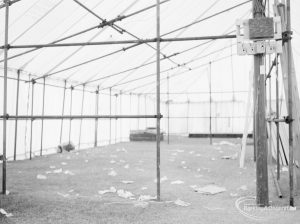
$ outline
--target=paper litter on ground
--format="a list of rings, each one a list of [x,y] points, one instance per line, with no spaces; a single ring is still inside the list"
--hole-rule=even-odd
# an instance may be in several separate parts
[[[239,195],[236,193],[230,193],[230,196],[233,197],[237,197]]]
[[[134,195],[134,194],[131,193],[131,192],[123,190],[124,189],[121,189],[117,191],[117,193],[119,197],[133,199]]]
[[[117,175],[116,171],[112,170],[107,174],[110,176],[116,176]]]
[[[65,165],[64,166],[68,164],[66,162],[62,162],[61,165]]]
[[[175,180],[177,181],[172,181],[171,184],[184,184],[184,182],[180,180]]]
[[[226,188],[217,186],[218,185],[207,185],[203,187],[194,187],[193,189],[197,192],[202,194],[206,194],[213,195],[227,191],[226,190]]]
[[[125,184],[130,184],[134,183],[134,181],[130,181],[122,180],[124,181],[120,181]]]
[[[223,159],[227,159],[230,160],[228,159],[234,160],[238,158],[238,153],[234,153],[236,154],[225,156],[220,157]]]
[[[57,167],[53,166],[50,166],[50,169],[55,169]]]
[[[47,179],[47,176],[39,174],[37,175],[37,179],[43,180]]]
[[[52,172],[54,173],[62,173],[63,169],[62,171],[62,168],[58,169],[57,169]]]
[[[6,217],[12,217],[13,216],[12,213],[7,213],[4,209],[0,208],[0,214],[4,215]]]
[[[67,169],[64,173],[64,174],[73,176],[76,175],[72,172],[68,170]]]
[[[183,165],[186,164],[186,161],[181,161],[182,166]]]
[[[237,145],[231,142],[226,141],[222,141],[218,143],[213,143],[213,145],[224,145],[235,146]]]
[[[123,167],[126,169],[128,169],[129,168],[129,164],[127,164]]]
[[[139,195],[141,196],[137,199],[140,201],[144,201],[155,200],[156,198],[156,196],[144,195]]]
[[[116,193],[117,192],[116,188],[112,186],[113,187],[109,187],[111,188],[107,190],[98,191],[98,194],[102,195],[108,193]]]
[[[56,193],[61,196],[66,198],[67,196],[68,198],[69,194],[65,194],[58,192]]]
[[[117,162],[115,160],[111,160],[110,163],[113,164]]]
[[[149,188],[145,187],[142,187],[141,190],[147,190]]]
[[[182,201],[183,200],[177,199],[178,200],[174,201],[174,205],[175,203],[176,205],[186,207],[192,205],[190,203]]]

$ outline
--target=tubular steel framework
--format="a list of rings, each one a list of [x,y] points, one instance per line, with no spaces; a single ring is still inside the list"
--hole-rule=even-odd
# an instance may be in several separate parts
[[[69,120],[69,143],[71,140],[72,120],[80,120],[79,141],[79,148],[81,144],[82,119],[90,119],[95,120],[94,133],[94,146],[97,147],[98,143],[98,119],[109,119],[109,144],[112,144],[112,119],[138,119],[139,126],[139,119],[155,119],[156,123],[156,158],[157,200],[161,200],[160,169],[161,160],[160,157],[160,147],[161,121],[162,117],[161,110],[161,95],[166,94],[168,99],[166,103],[167,107],[167,112],[168,142],[169,144],[169,135],[170,105],[170,94],[181,94],[179,93],[169,93],[169,81],[172,77],[187,73],[187,71],[173,75],[161,79],[161,74],[175,68],[161,71],[160,64],[162,60],[168,59],[179,67],[186,67],[188,71],[193,70],[186,65],[198,59],[194,59],[185,63],[179,64],[169,58],[190,50],[190,48],[182,52],[172,55],[166,56],[161,51],[161,42],[198,41],[208,40],[205,44],[215,40],[236,38],[236,35],[228,34],[213,36],[204,36],[177,38],[163,38],[164,36],[185,28],[205,20],[221,14],[252,1],[255,16],[256,10],[261,10],[261,7],[256,7],[263,1],[257,0],[249,0],[202,19],[168,33],[162,35],[160,25],[160,5],[170,1],[170,0],[161,1],[157,0],[155,4],[134,12],[128,15],[120,16],[114,19],[107,21],[96,14],[91,10],[78,1],[74,0],[80,6],[100,20],[100,24],[86,29],[82,31],[60,39],[47,44],[15,45],[10,45],[8,39],[9,17],[9,9],[11,5],[21,0],[4,0],[4,2],[0,7],[5,9],[5,32],[4,45],[0,47],[4,52],[4,59],[0,62],[4,62],[4,73],[3,78],[4,82],[3,95],[3,113],[0,117],[3,123],[3,153],[2,176],[2,193],[6,194],[7,174],[6,170],[7,160],[6,152],[7,150],[7,120],[15,120],[14,147],[14,161],[16,159],[18,128],[18,121],[23,120],[30,120],[31,125],[30,132],[30,152],[29,157],[32,158],[33,136],[34,120],[41,120],[40,151],[40,156],[43,155],[44,120],[60,120],[60,143],[62,143],[62,139],[64,124],[64,120]],[[140,80],[143,77],[114,85],[107,88],[96,86],[95,97],[95,115],[84,115],[84,107],[86,88],[86,84],[101,80],[97,79],[78,84],[73,84],[67,89],[68,80],[64,80],[64,86],[54,86],[63,89],[62,109],[60,115],[45,115],[45,103],[46,87],[51,85],[45,80],[50,76],[90,62],[88,61],[82,63],[62,70],[58,72],[50,71],[42,76],[32,78],[30,82],[20,78],[21,70],[17,70],[17,80],[16,111],[14,116],[7,113],[7,81],[14,78],[8,77],[8,61],[13,58],[19,57],[31,52],[44,48],[51,47],[62,47],[112,45],[118,44],[133,44],[133,45],[100,57],[100,58],[133,48],[142,44],[146,44],[156,51],[156,58],[153,62],[149,62],[137,67],[108,76],[103,78],[111,77],[149,64],[156,63],[156,73],[145,77],[156,76],[155,81],[142,85],[130,90],[119,92],[120,112],[122,105],[121,96],[125,94],[130,95],[130,113],[133,95],[132,91],[147,85],[155,83],[156,87],[154,93],[144,93],[145,95],[155,94],[156,98],[156,113],[148,116],[145,110],[145,115],[139,115],[139,106],[137,115],[116,115],[112,115],[112,87]],[[130,33],[115,23],[153,8],[156,8],[156,37],[151,39],[141,39]],[[257,142],[259,137],[266,144],[263,134],[259,135],[259,131],[263,133],[265,129],[259,129],[258,124],[264,123],[265,116],[264,97],[258,103],[263,106],[254,115],[254,128],[255,150],[258,150],[254,157],[257,159],[257,175],[264,178],[257,181],[258,186],[257,201],[259,204],[268,205],[268,189],[265,188],[267,179],[262,175],[267,164],[268,163],[260,158],[263,149],[258,147]],[[132,40],[71,43],[58,43],[63,41],[90,31],[96,29],[100,29],[108,25],[120,33],[125,32],[136,39]],[[30,115],[19,115],[19,109],[20,81],[27,82],[31,90],[31,106]],[[294,206],[294,178],[293,137],[292,122],[289,122],[289,155],[290,205]],[[277,148],[277,179],[280,179],[279,148],[279,122],[278,87],[278,56],[277,54],[275,60],[270,69],[269,76],[273,67],[276,66],[276,106]],[[288,118],[292,121],[292,110],[293,106],[291,85],[291,43],[290,38],[287,40],[288,56],[287,60],[288,64],[287,69],[289,90],[288,95]],[[199,66],[194,69],[209,65],[209,102],[210,106],[209,119],[209,130],[210,142],[212,145],[212,133],[211,122],[212,118],[211,107],[212,103],[211,74],[211,67],[214,62],[232,57],[232,53],[229,57],[227,56]],[[99,99],[100,91],[105,89],[109,89],[109,115],[99,115]],[[42,115],[34,115],[35,84],[43,85],[42,104]],[[81,112],[79,116],[72,113],[73,105],[73,91],[82,91]],[[254,99],[257,100],[257,91],[258,85],[265,95],[264,85],[265,77],[260,77],[259,81],[255,78]],[[33,48],[27,51],[8,57],[8,49]],[[289,35],[291,28],[290,21],[290,0],[287,0],[287,31]],[[66,90],[70,88],[69,115],[65,115],[66,101]],[[161,82],[166,79],[167,81],[167,93],[161,93]],[[152,47],[149,43],[156,43],[156,48]],[[187,120],[187,129],[189,129],[188,125],[189,113],[186,118]],[[116,93],[115,106],[117,106],[117,100],[118,95]],[[254,56],[260,60],[262,56]],[[74,88],[82,85],[82,89]],[[137,94],[139,102],[141,94]],[[38,83],[39,78],[44,80]],[[205,92],[199,92],[196,94],[202,94]],[[188,108],[191,102],[188,101]],[[122,123],[119,128],[122,129]],[[100,59],[96,58],[91,61]]]

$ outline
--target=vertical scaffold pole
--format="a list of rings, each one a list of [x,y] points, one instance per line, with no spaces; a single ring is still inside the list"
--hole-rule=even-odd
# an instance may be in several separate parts
[[[84,103],[85,95],[85,85],[83,85],[82,94],[81,110],[81,116],[83,116]],[[83,119],[80,119],[80,125],[79,134],[79,138],[78,149],[80,149],[81,145],[81,139],[82,129],[82,125]]]
[[[276,150],[277,170],[277,180],[281,179],[280,178],[280,155],[279,146],[280,148],[279,142],[280,144],[279,139],[280,135],[279,130],[279,122],[276,122]],[[279,81],[278,77],[279,73],[278,66],[278,55],[276,55],[276,89],[276,118],[279,119]]]
[[[167,139],[168,144],[170,144],[170,106],[169,91],[169,74],[167,77],[167,117],[168,115],[167,120],[167,130],[168,134]]]
[[[112,88],[110,88],[109,91],[109,106],[110,104],[109,113],[111,117],[112,114]],[[111,144],[111,140],[112,128],[112,121],[110,117],[109,122],[109,144]]]
[[[16,102],[16,112],[15,127],[14,144],[14,161],[16,161],[17,147],[18,130],[18,117],[17,119],[19,112],[19,95],[20,79],[20,70],[18,70],[17,73],[17,85]]]
[[[144,98],[144,107],[145,115],[147,115],[147,96],[145,93]],[[146,129],[148,125],[147,122],[147,118],[145,118],[145,123]]]
[[[7,83],[8,63],[8,36],[8,31],[9,11],[9,4],[10,4],[9,0],[4,0],[5,6],[5,28],[4,47],[4,76],[3,95],[3,116],[7,116]],[[3,119],[3,154],[2,173],[2,193],[6,195],[6,153],[7,123],[7,119]]]
[[[160,135],[161,137],[160,130],[160,121],[161,117],[160,108],[160,0],[157,0],[157,21],[156,25],[157,31],[157,50],[156,61],[157,65],[156,90],[156,100],[157,100],[156,104],[157,114],[156,141],[156,147],[157,153],[156,151],[157,157],[157,200],[160,201],[160,153]]]
[[[31,161],[32,158],[32,154],[33,142],[33,123],[34,119],[32,117],[31,122],[30,137],[30,153],[29,157]],[[36,82],[33,78],[32,81],[32,88],[31,103],[31,116],[33,116],[34,104],[34,86]]]
[[[210,145],[212,145],[212,69],[211,62],[209,62],[209,129],[210,141]]]
[[[69,113],[71,117],[72,115],[72,110],[73,92],[74,88],[72,85],[70,88],[70,109]],[[72,127],[72,119],[70,119],[69,128],[69,144],[71,143],[71,139]]]
[[[287,63],[288,89],[288,110],[289,132],[289,176],[290,198],[290,206],[294,206],[294,197],[295,193],[294,184],[294,157],[293,136],[293,105],[292,84],[292,62],[291,41],[291,13],[290,0],[287,0]]]
[[[62,116],[64,116],[65,101],[66,95],[66,86],[67,80],[65,80],[64,85],[63,95],[62,110]],[[62,140],[63,128],[63,121],[65,120],[61,119],[61,123],[60,136],[60,144],[62,144]]]
[[[122,91],[120,91],[119,104],[120,102],[119,107],[119,114],[122,115]],[[119,120],[120,124],[120,142],[122,142],[122,119]]]
[[[187,103],[187,108],[186,123],[187,131],[187,135],[189,135],[189,115],[190,105],[190,101],[188,98]]]
[[[42,116],[44,116],[45,108],[45,95],[46,79],[44,76],[43,81],[43,91],[42,106]],[[40,150],[40,156],[42,156],[43,150],[43,140],[44,124],[44,119],[41,119],[41,135]]]
[[[130,93],[129,97],[130,95],[129,102],[130,100],[129,104],[130,116],[132,113],[132,93]],[[129,120],[130,126],[130,132],[132,128],[131,119]]]
[[[95,107],[95,114],[98,115],[99,113],[99,86],[98,84],[96,92]],[[94,147],[97,147],[98,145],[98,118],[96,118],[95,121],[95,130],[94,143]]]
[[[137,107],[138,111],[137,109],[137,114],[140,115],[140,94],[138,94],[138,109]],[[140,120],[138,117],[137,129],[140,129]]]
[[[117,142],[117,123],[118,119],[115,119],[115,145]],[[115,101],[115,113],[113,114],[117,115],[117,104],[118,94],[115,94],[115,98],[116,96]]]
[[[266,118],[265,120],[266,112],[265,106],[266,104],[266,98],[265,75],[265,69],[264,54],[258,54],[254,56],[254,75],[256,80],[255,84],[254,89],[257,89],[257,94],[255,97],[257,100],[255,105],[257,105],[256,116],[256,151],[256,202],[258,206],[264,207],[269,205],[268,184],[268,152],[267,147]],[[263,0],[253,0],[253,17],[258,18],[263,17],[265,8],[264,5]]]

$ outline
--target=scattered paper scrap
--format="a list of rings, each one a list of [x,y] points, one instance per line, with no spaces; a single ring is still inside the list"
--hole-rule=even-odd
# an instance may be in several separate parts
[[[237,145],[231,142],[226,141],[222,141],[218,143],[214,143],[214,145],[224,145],[235,146]]]
[[[145,187],[142,187],[141,190],[147,190],[149,188]]]
[[[86,160],[85,159],[85,163],[88,163],[90,161]]]
[[[58,169],[57,169],[52,172],[54,173],[62,173],[63,169],[62,171],[62,168]]]
[[[55,169],[57,167],[53,166],[50,166],[50,169]]]
[[[58,192],[57,193],[57,194],[65,198],[69,196],[69,194],[65,194]]]
[[[110,163],[113,164],[117,162],[115,160],[111,160]]]
[[[137,199],[140,201],[144,201],[155,200],[156,198],[156,196],[144,195],[139,195],[141,196]]]
[[[288,172],[288,167],[283,166],[281,170],[283,172]]]
[[[230,193],[230,196],[233,197],[237,197],[239,195],[236,193]]]
[[[128,169],[129,168],[129,164],[127,164],[123,167],[126,169]]]
[[[194,151],[190,151],[189,154],[194,154]]]
[[[183,165],[186,164],[186,161],[181,161],[182,166]]]
[[[213,157],[210,159],[213,161],[217,160]]]
[[[177,181],[172,181],[171,184],[184,184],[184,182],[180,180],[175,180]]]
[[[12,213],[7,213],[4,209],[0,208],[0,214],[4,215],[6,217],[12,217],[13,216]]]
[[[178,200],[174,201],[174,205],[175,203],[176,205],[186,207],[192,205],[190,203],[182,201],[183,200],[177,199]]]
[[[125,181],[120,181],[125,184],[131,184],[135,182],[133,181],[129,181],[123,180]]]
[[[37,179],[43,180],[47,179],[47,176],[39,174],[37,175]]]
[[[72,172],[68,170],[67,169],[64,173],[64,174],[73,176],[76,175]]]
[[[196,157],[201,157],[202,155],[198,153],[197,155],[196,153]]]
[[[117,193],[119,197],[132,199],[134,196],[135,195],[131,193],[131,192],[123,190],[124,189],[121,189],[117,191]]]
[[[231,159],[232,160],[236,160],[238,157],[238,153],[234,153],[236,154],[225,156],[223,156],[220,158],[230,160]]]
[[[113,187],[109,187],[111,188],[107,190],[98,191],[98,194],[102,195],[108,193],[116,193],[117,192],[116,188],[112,186]]]
[[[218,185],[209,185],[202,187],[198,187],[194,188],[195,191],[202,194],[206,194],[213,195],[227,191],[226,190],[226,188],[217,186]]]
[[[112,170],[107,174],[110,176],[116,176],[117,175],[116,171]]]
[[[68,164],[66,162],[62,162],[61,165],[65,165],[64,166]]]

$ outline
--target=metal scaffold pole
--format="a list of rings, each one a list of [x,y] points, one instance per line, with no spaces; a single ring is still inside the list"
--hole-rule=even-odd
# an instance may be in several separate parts
[[[288,87],[288,109],[289,131],[289,176],[290,198],[290,206],[294,206],[294,197],[295,193],[294,184],[294,157],[293,136],[293,105],[292,84],[292,60],[291,39],[291,34],[292,36],[291,27],[291,13],[290,0],[287,0],[287,65]]]
[[[96,92],[95,107],[95,114],[98,115],[99,113],[99,86],[98,84]],[[96,118],[95,121],[95,132],[94,147],[97,147],[98,145],[98,118]]]
[[[62,116],[64,116],[65,101],[66,95],[66,85],[67,81],[65,79],[64,84],[63,96],[62,109]],[[63,121],[64,121],[62,118],[61,122],[60,137],[60,144],[62,144],[63,127]]]
[[[280,141],[279,122],[276,122],[276,150],[277,174],[277,180],[281,179],[280,178],[280,153],[279,149],[280,145]],[[276,119],[279,119],[279,82],[278,77],[279,73],[278,66],[278,55],[276,54],[276,89]]]
[[[209,131],[210,141],[210,145],[212,145],[212,82],[211,84],[212,80],[212,69],[211,62],[209,62]]]
[[[161,191],[160,186],[160,118],[161,120],[160,114],[161,116],[160,109],[160,0],[157,0],[157,20],[156,24],[157,32],[157,39],[156,43],[157,49],[156,59],[157,63],[156,68],[157,66],[156,86],[156,101],[157,99],[156,106],[157,111],[156,138],[156,147],[157,153],[156,151],[157,162],[156,166],[157,170],[157,200],[160,201],[160,195]]]
[[[30,137],[30,153],[29,157],[31,161],[32,158],[32,154],[33,142],[33,123],[34,119],[32,117],[31,122]],[[35,83],[36,83],[34,79],[32,79],[32,93],[31,98],[32,96],[31,101],[31,116],[33,116],[34,104],[34,87]]]
[[[109,92],[109,114],[111,117],[112,113],[112,90],[110,87]],[[109,124],[109,144],[111,144],[111,136],[112,132],[111,134],[112,128],[112,121],[110,117]]]
[[[167,117],[168,115],[167,120],[167,130],[168,134],[167,139],[168,144],[170,144],[170,106],[169,91],[169,74],[167,77]]]
[[[72,85],[70,88],[70,106],[69,113],[71,117],[72,115],[72,110],[73,92],[74,88]],[[71,143],[71,139],[72,127],[72,119],[70,119],[69,128],[69,144]]]
[[[7,114],[7,83],[8,63],[7,61],[8,57],[8,33],[9,13],[9,7],[10,1],[8,0],[4,0],[5,6],[5,27],[4,48],[4,74],[3,95],[3,115],[6,116]],[[3,119],[3,153],[2,174],[2,193],[6,195],[6,152],[7,128],[7,120]]]
[[[40,156],[42,156],[43,150],[43,137],[44,133],[43,135],[44,131],[44,119],[42,119],[41,122],[41,135],[40,150]],[[43,81],[43,91],[42,106],[42,116],[46,115],[45,114],[45,90],[46,84],[45,86],[46,78],[44,78]]]
[[[119,104],[120,102],[119,107],[119,114],[122,115],[122,91],[120,91]],[[120,122],[120,142],[122,142],[122,119],[118,122]],[[145,114],[146,116],[146,113]]]
[[[84,107],[85,91],[85,85],[83,85],[82,94],[81,110],[81,116],[83,116]],[[79,137],[78,149],[80,149],[81,145],[81,139],[82,129],[82,125],[83,119],[81,119],[80,122]]]
[[[115,140],[114,142],[116,145],[117,141],[117,124],[118,120],[116,118],[115,121],[115,131],[114,129],[115,133]],[[118,94],[115,94],[115,109],[114,114],[117,115],[117,104]]]
[[[17,73],[18,76],[17,81],[17,85],[16,102],[16,110],[15,127],[14,144],[14,161],[16,160],[17,148],[18,129],[18,119],[17,117],[19,113],[19,96],[20,80],[20,70],[18,70]]]

